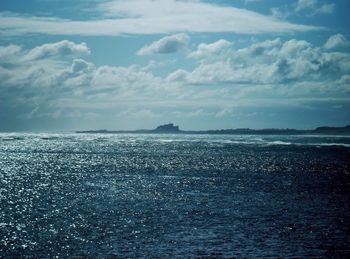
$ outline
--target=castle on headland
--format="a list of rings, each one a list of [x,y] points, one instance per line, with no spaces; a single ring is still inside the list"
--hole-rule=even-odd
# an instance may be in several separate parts
[[[179,126],[175,126],[172,122],[168,124],[161,125],[153,129],[145,129],[133,130],[119,131],[99,130],[81,131],[77,131],[77,133],[120,133],[143,134],[218,134],[222,135],[222,134],[251,135],[303,135],[307,134],[316,135],[343,135],[350,136],[350,125],[343,127],[319,127],[315,129],[309,130],[285,129],[251,129],[247,128],[239,129],[231,129],[209,130],[204,130],[188,131],[180,130]]]
[[[152,130],[157,133],[176,133],[180,132],[179,126],[176,126],[172,123],[167,124],[158,126],[156,129]]]

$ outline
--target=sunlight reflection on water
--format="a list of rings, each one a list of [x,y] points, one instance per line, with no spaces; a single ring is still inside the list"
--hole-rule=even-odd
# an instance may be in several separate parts
[[[224,257],[288,256],[301,257],[335,256],[342,257],[349,255],[349,195],[350,149],[346,147],[350,142],[350,138],[339,137],[291,136],[232,136],[176,135],[28,134],[0,134],[0,255],[7,256],[69,257],[74,256],[176,257],[199,257],[203,256]]]

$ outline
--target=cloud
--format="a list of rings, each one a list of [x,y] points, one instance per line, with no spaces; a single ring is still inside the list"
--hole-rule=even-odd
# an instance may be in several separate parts
[[[296,11],[301,11],[307,9],[315,9],[317,7],[318,3],[318,1],[316,0],[298,0],[296,8]]]
[[[298,15],[301,13],[303,13],[311,16],[323,14],[332,14],[334,11],[336,6],[332,3],[330,4],[324,3],[326,4],[322,4],[317,0],[298,0],[296,4],[288,4],[278,7],[274,7],[270,8],[271,16],[277,19],[285,19],[296,14]]]
[[[175,53],[180,51],[186,49],[189,39],[189,38],[186,34],[180,33],[182,34],[177,34],[169,36],[164,37],[159,40],[154,42],[149,45],[145,46],[138,51],[137,54],[140,55],[164,54],[166,54]]]
[[[271,15],[273,17],[277,19],[285,19],[291,15],[292,14],[289,10],[289,7],[288,10],[285,10],[285,8],[282,8],[274,7],[270,9]]]
[[[75,74],[82,73],[89,71],[93,69],[94,69],[94,65],[91,63],[84,61],[86,60],[80,59],[74,59],[71,68],[71,73]]]
[[[324,4],[322,5],[315,10],[315,13],[318,14],[331,14],[333,13],[335,8],[335,4]]]
[[[82,59],[74,59],[70,67],[64,69],[55,76],[55,84],[63,86],[69,89],[73,89],[75,95],[81,95],[83,91],[78,88],[81,87],[84,89],[91,87],[91,81],[93,77],[93,74],[96,68],[94,64],[88,62]]]
[[[350,94],[350,74],[344,74],[346,75],[342,75],[340,79],[339,79],[335,82],[339,92],[343,92],[347,94]]]
[[[197,47],[197,50],[189,54],[189,57],[200,59],[207,57],[213,56],[214,55],[216,56],[222,54],[227,51],[231,47],[232,43],[223,39],[220,40],[210,44],[202,43]]]
[[[348,85],[349,91],[350,89],[350,75],[343,75],[340,79],[336,81],[336,82],[340,84],[344,84]]]
[[[298,0],[295,10],[298,12],[305,11],[311,11],[312,16],[313,15],[318,14],[332,14],[335,8],[335,4],[322,4],[317,0]]]
[[[324,48],[326,49],[330,49],[343,48],[350,47],[350,42],[346,39],[344,35],[340,34],[338,34],[330,36],[326,43],[324,44]]]
[[[0,64],[8,63],[12,63],[13,61],[18,59],[18,57],[20,57],[22,53],[22,49],[21,47],[17,45],[12,44],[8,46],[0,46]]]
[[[5,63],[17,64],[25,62],[34,62],[35,60],[44,62],[43,60],[61,59],[65,57],[76,57],[90,54],[90,50],[84,42],[79,44],[66,40],[54,43],[49,43],[38,46],[30,50],[23,50],[21,46],[16,45],[12,44],[7,46],[0,46],[0,64]]]
[[[168,80],[174,80],[183,81],[192,84],[255,84],[291,84],[297,81],[322,81],[335,79],[345,74],[350,72],[350,55],[346,53],[336,52],[326,52],[306,41],[293,39],[288,41],[282,42],[279,38],[255,43],[245,48],[226,50],[225,55],[219,55],[215,52],[203,52],[207,55],[196,55],[199,59],[199,63],[197,67],[191,71],[180,69],[168,75]],[[220,45],[219,41],[211,44],[201,45],[204,46],[213,46]],[[198,50],[193,53],[198,53]]]
[[[47,117],[78,117],[84,119],[86,115],[93,113],[97,116],[120,116],[117,118],[162,118],[179,108],[190,117],[206,116],[217,119],[229,112],[226,107],[293,106],[304,105],[309,101],[324,101],[331,100],[334,105],[348,101],[349,92],[350,55],[343,52],[333,52],[305,41],[293,39],[285,41],[278,38],[254,43],[244,48],[238,48],[235,44],[222,40],[211,43],[201,43],[193,52],[194,69],[187,71],[181,66],[167,76],[158,76],[152,73],[152,69],[145,69],[141,66],[99,66],[66,52],[44,52],[46,55],[33,55],[37,58],[28,59],[28,54],[40,49],[45,49],[46,44],[29,49],[14,45],[0,47],[0,56],[7,59],[0,59],[0,91],[2,110],[16,109],[16,115],[22,115],[25,110],[28,119]],[[75,48],[84,44],[71,42]],[[79,51],[75,54],[88,53],[85,48],[83,52]],[[49,43],[50,47],[58,45],[55,43]]]
[[[72,42],[67,40],[64,40],[59,42],[46,44],[34,48],[28,52],[25,58],[28,60],[43,59],[53,57],[75,56],[90,54],[90,51],[85,42],[78,44],[76,44]]]
[[[75,20],[63,19],[56,17],[43,17],[29,16],[11,13],[0,13],[0,27],[2,35],[19,35],[31,33],[37,33],[53,35],[91,35],[96,36],[130,34],[172,34],[181,32],[190,33],[197,33],[204,32],[208,33],[227,32],[244,34],[279,33],[301,32],[322,29],[315,26],[302,25],[280,20],[251,11],[243,9],[195,0],[186,0],[182,1],[172,0],[131,0],[127,1],[117,0],[100,3],[95,9],[99,10],[102,16],[95,20],[87,20],[81,21]]]
[[[85,43],[75,44],[77,43],[65,40],[54,43],[49,43],[41,45],[29,50],[23,49],[18,45],[0,46],[0,80],[4,88],[14,87],[17,88],[22,88],[24,94],[28,91],[30,91],[36,88],[45,91],[52,86],[56,87],[62,85],[63,83],[62,79],[67,78],[70,70],[67,67],[67,59],[89,54],[90,50]],[[77,69],[77,64],[73,63],[75,65],[74,69]]]
[[[15,44],[0,48],[0,55],[7,58],[4,64],[0,59],[0,95],[2,100],[2,109],[19,109],[27,113],[19,115],[26,119],[45,118],[66,118],[80,116],[85,119],[85,114],[93,112],[101,115],[100,111],[109,112],[115,111],[116,107],[133,107],[141,103],[145,105],[165,104],[170,99],[175,99],[174,96],[178,95],[178,90],[173,83],[166,83],[164,79],[158,77],[138,66],[123,67],[119,66],[97,66],[85,60],[69,54],[79,54],[86,51],[80,51],[80,47],[86,45],[73,43],[68,45],[79,51],[75,52],[52,51],[52,46],[60,46],[59,42],[38,46],[32,49],[23,49]],[[152,116],[147,107],[142,112],[138,112],[138,117]],[[39,51],[49,49],[50,51]]]

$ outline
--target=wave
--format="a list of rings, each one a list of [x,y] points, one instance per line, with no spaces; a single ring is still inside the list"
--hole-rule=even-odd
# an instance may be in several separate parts
[[[258,146],[262,147],[267,146],[311,146],[322,147],[329,146],[350,147],[350,138],[342,136],[297,136],[279,135],[273,136],[239,135],[228,135],[224,136],[212,135],[165,135],[129,134],[114,134],[109,135],[99,134],[85,134],[63,133],[0,133],[0,141],[4,143],[8,141],[8,146],[12,142],[20,141],[24,144],[33,145],[33,141],[35,141],[35,145],[41,141],[48,141],[59,142],[67,144],[72,142],[89,143],[111,143],[118,145],[131,144],[135,145],[150,144],[155,145],[159,144],[166,145],[173,143],[174,145],[181,144],[189,145],[191,143],[201,145],[221,146],[234,145],[241,145]]]
[[[1,137],[0,140],[3,141],[10,141],[21,140],[24,138],[16,137]]]
[[[291,145],[294,143],[277,140],[275,141],[269,142],[268,141],[266,145]]]
[[[346,143],[314,143],[312,144],[308,144],[306,145],[313,146],[339,146],[346,147],[350,147],[350,144]]]

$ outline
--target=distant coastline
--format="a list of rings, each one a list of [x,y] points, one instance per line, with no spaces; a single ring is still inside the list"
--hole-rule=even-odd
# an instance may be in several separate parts
[[[325,126],[310,130],[284,129],[255,129],[245,128],[229,129],[207,130],[192,131],[182,130],[177,126],[172,123],[161,125],[154,129],[123,130],[108,130],[104,129],[100,130],[96,130],[76,131],[76,133],[85,133],[120,134],[126,134],[130,133],[135,134],[217,134],[226,135],[230,134],[243,135],[350,135],[350,125],[342,127],[333,127]]]

